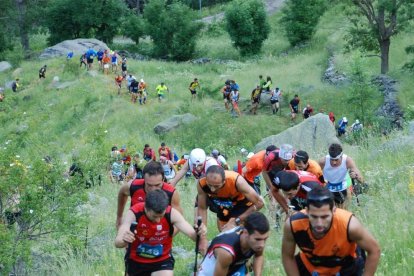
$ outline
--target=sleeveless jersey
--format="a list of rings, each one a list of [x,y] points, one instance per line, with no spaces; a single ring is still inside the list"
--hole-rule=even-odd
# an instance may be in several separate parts
[[[237,180],[240,175],[233,171],[225,171],[225,182],[223,187],[214,193],[213,194],[207,184],[206,177],[204,177],[199,180],[199,184],[202,190],[206,193],[210,200],[216,204],[220,209],[225,209],[230,210],[237,205],[250,206],[253,204],[240,192],[239,192],[236,186]]]
[[[203,260],[199,271],[197,275],[200,276],[210,276],[214,274],[215,265],[217,261],[213,251],[217,248],[221,248],[229,252],[233,257],[233,261],[229,268],[227,275],[241,275],[236,273],[243,267],[244,269],[246,262],[255,254],[251,249],[247,254],[243,254],[240,243],[240,236],[242,231],[242,227],[237,227],[222,233],[215,237],[212,241],[209,247],[206,255]]]
[[[172,239],[174,228],[171,222],[171,206],[168,206],[164,217],[158,222],[153,222],[148,219],[144,212],[145,204],[143,203],[139,203],[130,208],[135,215],[137,224],[135,237],[135,241],[131,244],[129,256],[129,259],[135,262],[142,263],[153,263],[163,261],[171,257]]]
[[[271,171],[274,173],[285,169],[286,167],[282,162],[280,157],[279,156],[279,149],[276,149],[268,154],[265,158],[264,164],[263,171],[267,171],[267,172]]]
[[[315,239],[311,233],[310,224],[308,217],[304,210],[293,215],[290,219],[291,229],[296,243],[301,250],[300,257],[307,270],[311,273],[315,271],[321,275],[334,275],[339,272],[342,266],[346,266],[353,262],[357,256],[356,252],[357,244],[348,240],[348,225],[353,214],[337,207],[332,219],[332,223],[329,230],[323,238],[319,239]]]
[[[145,183],[144,179],[137,179],[133,180],[130,186],[131,206],[133,206],[137,203],[141,203],[145,202],[146,195],[145,188]],[[163,183],[162,189],[167,195],[169,199],[169,204],[171,205],[172,198],[175,191],[175,188],[171,185],[167,183]]]
[[[347,169],[346,165],[347,155],[343,153],[342,157],[342,161],[340,166],[338,167],[332,167],[330,163],[330,157],[328,154],[325,158],[325,165],[323,170],[323,174],[325,179],[328,183],[327,186],[331,192],[339,192],[347,189],[347,183],[346,179],[347,173]]]
[[[165,178],[169,180],[169,179],[173,179],[175,176],[175,172],[168,163],[165,164],[161,163],[164,171],[164,174]]]

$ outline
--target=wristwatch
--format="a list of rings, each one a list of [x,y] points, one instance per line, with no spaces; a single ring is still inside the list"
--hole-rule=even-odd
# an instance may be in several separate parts
[[[241,222],[241,220],[238,216],[235,220],[235,224],[238,226],[240,226]]]

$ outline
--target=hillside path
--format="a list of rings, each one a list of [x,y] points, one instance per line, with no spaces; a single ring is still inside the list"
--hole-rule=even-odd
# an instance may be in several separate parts
[[[265,7],[267,14],[271,15],[272,14],[273,14],[280,9],[285,0],[265,0]],[[202,22],[207,24],[211,24],[213,22],[219,21],[223,19],[224,17],[224,12],[222,12],[215,15],[205,17],[200,20]]]

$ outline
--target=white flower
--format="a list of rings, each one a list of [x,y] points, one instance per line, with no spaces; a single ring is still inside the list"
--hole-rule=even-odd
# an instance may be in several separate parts
[[[16,164],[12,163],[11,162],[10,167],[12,167]]]
[[[26,112],[22,113],[25,115],[26,115]]]
[[[105,130],[104,133],[108,133],[108,130]]]
[[[66,161],[64,161],[63,164],[66,165],[69,163]]]
[[[20,155],[17,155],[14,157],[19,158],[20,158]]]
[[[31,208],[29,211],[30,215],[31,214],[34,212]]]

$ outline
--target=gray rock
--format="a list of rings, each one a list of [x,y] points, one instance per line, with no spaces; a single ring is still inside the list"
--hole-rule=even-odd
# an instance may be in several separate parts
[[[349,82],[349,80],[346,75],[337,71],[335,67],[335,61],[333,56],[331,56],[328,60],[328,67],[325,72],[322,78],[322,80],[332,85],[336,86],[345,84]]]
[[[380,75],[373,78],[372,83],[378,86],[378,89],[383,93],[384,97],[384,101],[381,107],[376,112],[377,116],[385,118],[388,120],[390,124],[393,128],[402,129],[403,125],[403,118],[404,114],[398,102],[397,95],[398,92],[395,86],[396,86],[397,82],[393,79],[386,75]]]
[[[55,83],[60,81],[58,76],[54,76],[53,78],[53,82],[55,82]]]
[[[2,72],[12,68],[12,66],[9,62],[5,61],[1,61],[0,64],[0,72]]]
[[[5,84],[5,88],[11,89],[12,87],[12,85],[14,81],[6,81]]]
[[[410,121],[408,125],[408,131],[410,136],[414,136],[414,121]]]
[[[184,124],[188,124],[196,120],[198,118],[193,115],[189,113],[185,113],[187,114],[179,115],[174,115],[167,119],[157,124],[154,128],[154,132],[157,134],[163,134],[175,129]]]
[[[149,60],[150,58],[146,56],[136,53],[132,53],[126,50],[120,50],[116,52],[121,56],[125,56],[123,57],[129,58],[140,61]]]
[[[79,39],[71,40],[67,40],[57,44],[51,47],[46,48],[39,57],[41,59],[48,59],[57,57],[66,56],[69,51],[73,51],[75,55],[80,55],[86,52],[89,48],[93,48],[94,50],[105,49],[109,49],[105,43],[100,41],[96,39],[85,39],[81,38]]]
[[[299,124],[288,129],[276,135],[273,135],[263,139],[262,141],[255,146],[255,152],[265,149],[268,146],[272,144],[278,146],[285,143],[291,144],[296,150],[305,150],[312,156],[316,155],[320,156],[320,152],[326,152],[330,144],[335,142],[339,143],[334,126],[327,115],[319,113],[305,120]]]
[[[12,75],[14,78],[18,78],[22,75],[23,71],[23,70],[22,68],[18,68],[14,70],[12,74]]]

